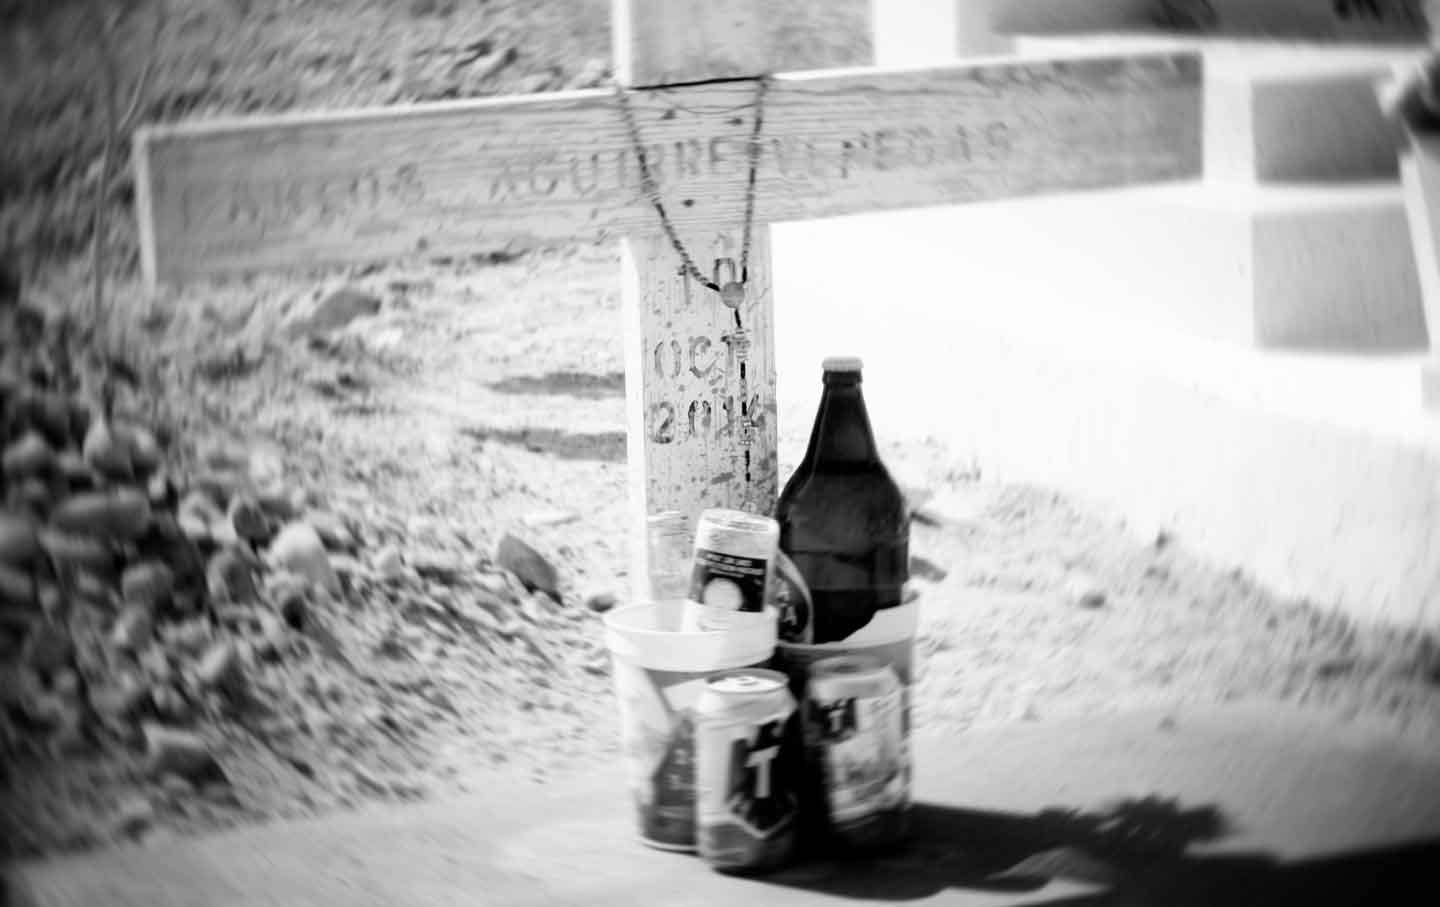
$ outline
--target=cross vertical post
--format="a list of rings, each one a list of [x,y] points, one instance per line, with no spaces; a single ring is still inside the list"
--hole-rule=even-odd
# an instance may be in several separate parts
[[[776,498],[778,478],[770,231],[766,223],[752,222],[746,255],[743,215],[732,224],[674,229],[674,234],[703,278],[720,285],[745,279],[745,301],[733,309],[698,279],[680,256],[656,212],[650,229],[629,232],[622,239],[621,259],[626,379],[632,594],[636,600],[648,596],[647,516],[667,509],[685,512],[691,524],[706,507],[728,507],[769,514]],[[771,73],[774,63],[761,0],[616,0],[611,8],[616,80],[624,88],[738,78],[750,79]],[[636,106],[635,130],[652,171],[673,172],[685,166],[686,155],[702,155],[713,170],[723,157],[731,170],[746,168],[752,159],[738,143],[689,147],[683,141],[651,147],[645,134],[676,111]],[[658,194],[668,213],[712,201],[668,192],[663,176],[656,176]],[[747,130],[764,102],[731,110]],[[740,199],[713,199],[743,207]]]

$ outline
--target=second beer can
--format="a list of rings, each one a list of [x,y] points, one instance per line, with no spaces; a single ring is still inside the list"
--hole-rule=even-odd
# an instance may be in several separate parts
[[[777,868],[790,858],[796,842],[799,804],[796,786],[800,764],[796,706],[783,673],[761,669],[744,669],[711,677],[696,706],[696,823],[698,852],[705,861],[718,870],[741,873]]]
[[[759,613],[764,610],[778,550],[779,526],[773,518],[734,510],[710,509],[701,513],[695,529],[690,589],[682,626],[685,632],[729,630],[736,620],[733,615]]]
[[[903,693],[895,672],[880,659],[859,655],[842,655],[817,661],[811,668],[806,694],[804,731],[807,763],[814,776],[823,826],[835,843],[852,850],[879,850],[900,842],[907,830],[910,799],[909,744],[903,723]]]

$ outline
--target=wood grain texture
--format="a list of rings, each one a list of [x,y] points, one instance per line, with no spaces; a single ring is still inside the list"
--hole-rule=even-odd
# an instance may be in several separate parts
[[[193,123],[145,129],[137,140],[137,165],[149,171],[150,242],[143,255],[159,279],[380,260],[416,253],[460,254],[653,231],[657,220],[639,191],[638,169],[615,99],[609,91],[587,91],[370,110]],[[1200,63],[1197,55],[1156,56],[940,66],[920,69],[829,71],[778,76],[766,102],[756,213],[762,223],[1195,177],[1202,166]],[[745,80],[637,92],[633,100],[639,128],[673,219],[687,229],[727,229],[738,225],[744,202],[745,158],[755,86]]]
[[[1208,35],[1257,36],[1343,42],[1383,41],[1422,42],[1428,39],[1436,10],[1435,0],[1084,0],[1009,0],[995,8],[993,24],[1000,33],[1053,33],[1142,29],[1155,27]]]
[[[745,300],[733,310],[689,271],[646,199],[643,219],[622,238],[622,297],[626,358],[632,593],[636,599],[649,598],[647,516],[666,510],[684,511],[693,529],[702,510],[718,506],[769,515],[773,507],[778,481],[773,315],[769,230],[763,221],[751,223],[749,252],[744,251],[744,201],[749,172],[746,150],[756,117],[754,81],[722,86],[723,94],[656,93],[664,105],[635,111],[642,141],[657,143],[645,155],[655,167],[680,242],[704,277],[718,286],[744,280]],[[764,0],[615,0],[612,15],[631,40],[615,40],[616,71],[644,81],[678,82],[740,74],[758,75],[771,72],[773,48],[759,42]],[[620,177],[612,184],[622,194],[612,201],[615,213],[637,201],[638,184]],[[683,216],[699,212],[704,221]]]

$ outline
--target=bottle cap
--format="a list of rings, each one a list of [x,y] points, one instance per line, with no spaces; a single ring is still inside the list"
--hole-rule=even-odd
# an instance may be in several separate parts
[[[824,358],[822,365],[823,371],[829,373],[860,373],[862,369],[862,361],[859,357],[849,356],[833,356]]]

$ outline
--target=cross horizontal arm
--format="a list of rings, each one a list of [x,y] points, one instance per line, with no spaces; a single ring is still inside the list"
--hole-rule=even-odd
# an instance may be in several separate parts
[[[596,90],[333,113],[308,113],[148,127],[136,137],[137,196],[143,267],[152,281],[318,264],[365,262],[417,253],[474,252],[611,236],[655,228],[655,214],[643,194],[633,145],[612,92]],[[1202,169],[1200,58],[1166,54],[1140,57],[973,63],[915,69],[826,71],[776,76],[766,99],[757,180],[756,219],[764,223],[1194,177]],[[682,229],[734,224],[742,217],[754,90],[752,80],[665,87],[635,93],[631,100],[642,141],[672,219]]]

